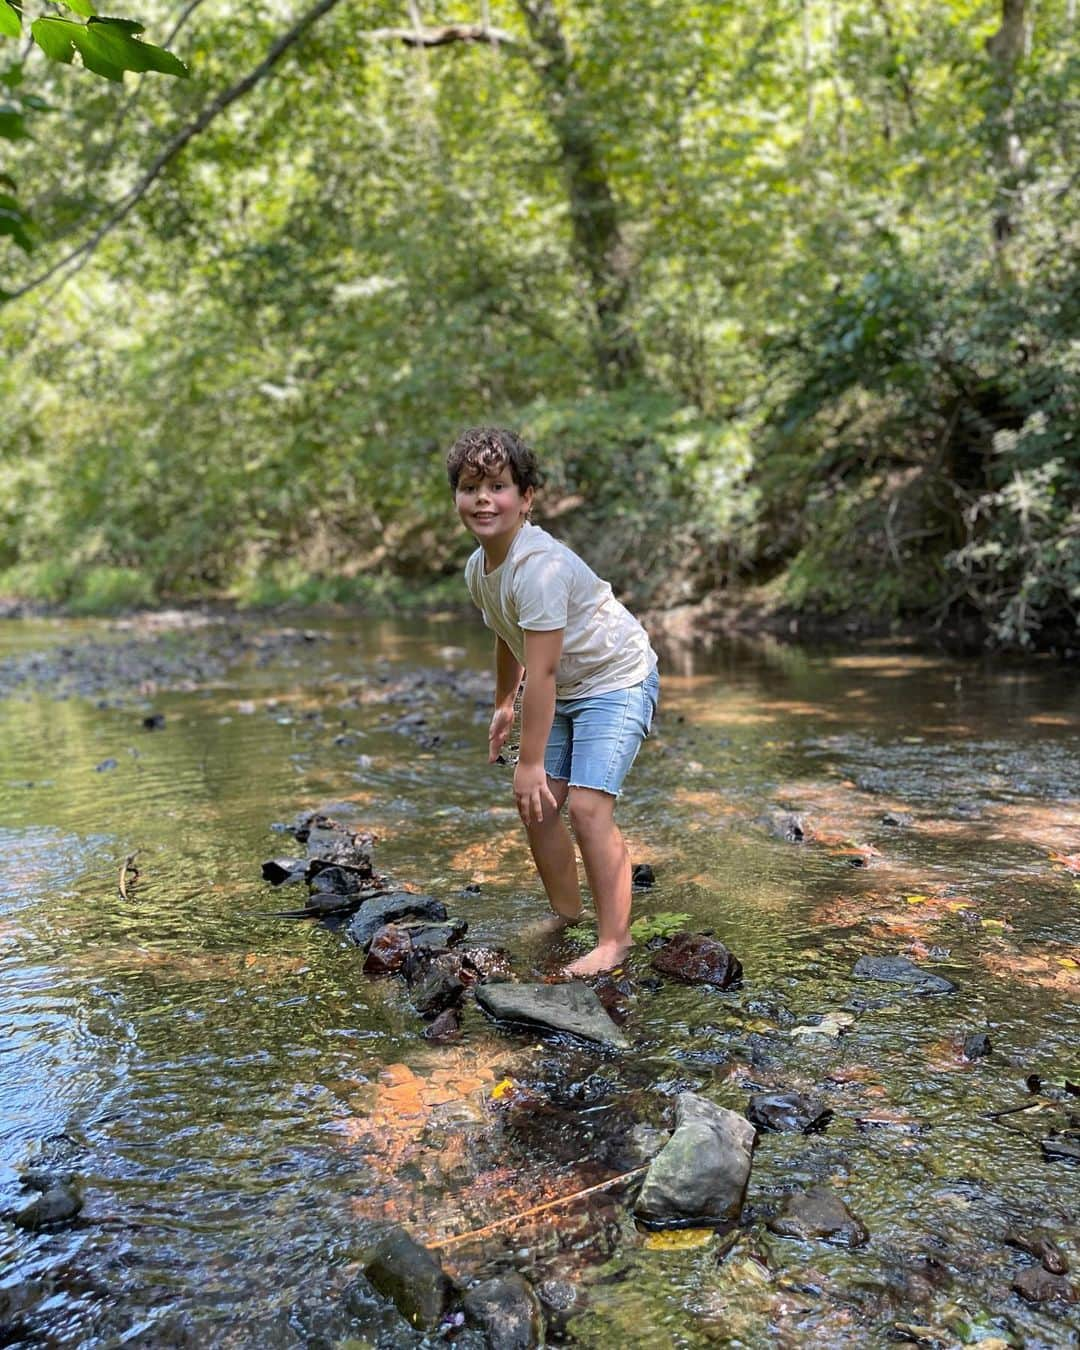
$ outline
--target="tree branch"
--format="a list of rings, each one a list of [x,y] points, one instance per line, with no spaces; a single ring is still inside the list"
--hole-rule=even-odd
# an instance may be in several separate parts
[[[479,24],[453,24],[436,27],[406,29],[402,28],[389,28],[370,30],[359,35],[371,41],[399,41],[407,46],[421,48],[430,48],[448,45],[458,42],[487,44],[524,53],[528,49],[515,36],[506,31]]]
[[[188,144],[233,103],[241,98],[270,73],[283,56],[317,21],[338,4],[340,0],[321,0],[275,41],[262,61],[242,79],[218,95],[196,118],[173,137],[134,186],[116,203],[106,220],[85,242],[69,252],[46,270],[3,298],[6,303],[20,298],[36,288],[77,260],[82,267],[106,236],[126,218],[160,175]]]

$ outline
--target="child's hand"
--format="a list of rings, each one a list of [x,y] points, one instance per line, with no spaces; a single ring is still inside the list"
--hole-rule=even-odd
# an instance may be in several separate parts
[[[540,824],[544,819],[546,806],[554,811],[558,810],[557,802],[547,783],[547,777],[543,764],[527,765],[519,762],[514,775],[514,792],[520,816],[524,824],[528,825],[532,821]]]
[[[514,715],[513,707],[496,709],[489,726],[489,763],[495,763],[512,730]]]

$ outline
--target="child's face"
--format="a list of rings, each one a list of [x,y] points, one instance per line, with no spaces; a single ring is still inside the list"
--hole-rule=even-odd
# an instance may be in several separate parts
[[[533,490],[530,486],[523,494],[515,482],[508,466],[504,465],[499,471],[482,475],[466,471],[461,474],[455,494],[455,504],[459,515],[466,528],[473,533],[482,545],[489,545],[514,534],[524,521],[532,504]]]

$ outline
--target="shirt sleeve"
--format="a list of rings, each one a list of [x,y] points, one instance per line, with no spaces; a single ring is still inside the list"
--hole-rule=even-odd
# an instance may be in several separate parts
[[[570,562],[557,554],[543,554],[527,557],[515,571],[513,589],[518,611],[518,625],[524,631],[553,631],[566,627],[573,574]]]

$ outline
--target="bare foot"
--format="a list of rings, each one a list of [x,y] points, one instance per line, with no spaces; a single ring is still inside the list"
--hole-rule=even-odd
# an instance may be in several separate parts
[[[610,943],[600,944],[592,951],[564,968],[564,974],[581,977],[597,974],[614,969],[622,962],[633,945],[631,941],[623,943]]]
[[[566,916],[553,912],[546,917],[528,925],[525,931],[526,937],[536,937],[556,935],[580,921],[582,917],[582,911],[575,916]]]

